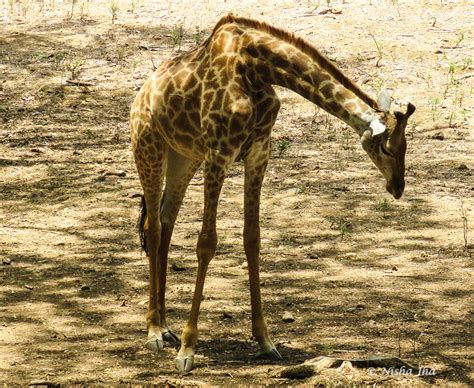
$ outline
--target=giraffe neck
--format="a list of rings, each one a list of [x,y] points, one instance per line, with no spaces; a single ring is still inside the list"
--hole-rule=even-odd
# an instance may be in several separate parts
[[[315,49],[302,40],[295,38],[296,43],[288,42],[264,32],[253,30],[249,34],[249,40],[243,44],[243,53],[247,76],[251,82],[269,84],[276,84],[292,90],[348,124],[361,136],[367,130],[376,128],[380,129],[381,124],[377,113],[377,103],[348,78],[338,69]]]

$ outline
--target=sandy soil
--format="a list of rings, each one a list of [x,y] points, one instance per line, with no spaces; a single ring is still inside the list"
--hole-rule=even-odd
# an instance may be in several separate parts
[[[149,2],[139,1],[117,2],[117,18],[112,25],[110,2],[78,2],[70,19],[70,3],[4,3],[0,37],[0,383],[21,384],[36,382],[96,384],[138,383],[199,384],[325,384],[448,385],[469,386],[473,382],[472,307],[473,125],[472,5],[467,1],[362,1],[330,2],[335,12],[322,12],[327,2],[303,1],[203,1]],[[137,89],[160,62],[201,42],[221,15],[230,11],[268,21],[307,38],[372,95],[385,86],[394,90],[395,103],[403,107],[409,100],[418,108],[408,128],[407,187],[403,199],[395,201],[385,192],[383,179],[363,152],[353,131],[289,90],[277,89],[283,103],[273,136],[273,153],[262,196],[262,288],[266,315],[271,334],[285,360],[275,363],[252,359],[258,350],[251,338],[247,277],[242,244],[242,165],[236,162],[224,186],[218,217],[219,247],[208,274],[200,322],[201,338],[198,346],[197,367],[190,376],[178,376],[172,363],[177,350],[171,347],[156,355],[144,349],[147,284],[147,260],[140,251],[135,226],[140,188],[129,147],[128,110]],[[194,249],[202,212],[202,176],[199,172],[190,185],[172,243],[168,293],[169,320],[175,331],[180,332],[188,315],[196,268]],[[360,358],[376,354],[393,354],[411,363],[436,370],[436,376],[427,378],[361,370],[329,370],[305,380],[279,379],[277,369],[323,355]],[[295,322],[282,322],[284,311],[292,312]],[[66,82],[71,79],[92,84],[79,85]]]

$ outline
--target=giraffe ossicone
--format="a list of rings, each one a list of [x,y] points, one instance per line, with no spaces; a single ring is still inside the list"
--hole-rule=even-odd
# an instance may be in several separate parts
[[[387,190],[397,199],[403,195],[406,145],[405,130],[408,118],[414,111],[414,106],[409,104],[406,113],[388,111],[390,98],[384,91],[377,102],[308,42],[276,27],[251,19],[228,15],[217,23],[208,39],[192,51],[163,63],[143,85],[133,102],[130,116],[132,149],[144,195],[139,225],[141,240],[149,261],[149,302],[146,320],[148,331],[147,348],[160,352],[164,341],[177,343],[178,337],[169,329],[166,319],[165,295],[168,253],[175,222],[187,188],[200,165],[204,164],[204,201],[203,220],[196,250],[198,261],[197,277],[189,318],[181,336],[181,346],[174,365],[181,371],[193,369],[195,349],[198,338],[198,319],[208,265],[215,254],[217,242],[216,219],[218,200],[227,171],[235,160],[242,159],[245,165],[244,196],[244,249],[248,264],[252,318],[252,334],[259,344],[261,357],[276,359],[282,358],[270,337],[263,315],[260,291],[259,268],[260,238],[259,213],[261,188],[270,153],[271,132],[279,110],[280,102],[272,86],[278,85],[294,91],[346,123],[360,135],[363,149],[385,177]]]

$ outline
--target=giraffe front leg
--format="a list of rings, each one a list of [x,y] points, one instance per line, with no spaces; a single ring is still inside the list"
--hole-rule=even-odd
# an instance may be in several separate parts
[[[195,348],[198,338],[198,320],[200,305],[203,293],[204,284],[209,262],[210,262],[214,255],[217,243],[217,239],[215,233],[211,235],[201,232],[197,247],[198,267],[196,283],[191,310],[190,317],[181,335],[181,346],[175,361],[176,368],[182,372],[188,372],[194,367],[194,361]]]
[[[198,319],[200,307],[208,265],[214,256],[217,244],[216,225],[216,216],[218,200],[224,179],[226,168],[213,162],[206,161],[204,174],[205,178],[204,191],[204,207],[203,222],[196,249],[198,262],[198,266],[196,282],[192,305],[189,319],[181,335],[181,347],[176,358],[175,363],[177,369],[182,372],[188,372],[193,368],[194,362],[195,347],[198,339]]]
[[[245,161],[245,172],[244,223],[244,246],[248,264],[252,315],[252,334],[259,344],[260,350],[258,357],[277,360],[282,358],[272,341],[268,333],[267,327],[263,316],[260,291],[259,268],[260,238],[259,213],[260,194],[264,176],[269,156],[269,138],[265,141],[254,144],[250,152]]]

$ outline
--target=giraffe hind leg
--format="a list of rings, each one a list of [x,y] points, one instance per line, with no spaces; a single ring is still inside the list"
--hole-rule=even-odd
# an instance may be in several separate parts
[[[142,208],[139,220],[139,231],[143,247],[147,253],[149,264],[149,304],[146,319],[148,331],[148,337],[145,346],[152,351],[160,351],[163,347],[163,332],[169,331],[161,326],[165,312],[164,307],[160,302],[157,291],[161,289],[160,281],[163,277],[162,273],[166,271],[166,267],[159,256],[159,251],[161,235],[160,207],[165,173],[167,166],[167,160],[168,146],[162,137],[157,132],[153,130],[149,120],[143,120],[132,123],[132,147],[138,172],[143,190]]]
[[[158,255],[163,269],[159,274],[158,303],[165,312],[166,267],[167,267],[169,247],[176,219],[189,183],[192,178],[201,164],[201,160],[191,160],[179,154],[170,148],[168,154],[168,158],[165,189],[162,197],[160,213],[161,227],[161,237]],[[168,327],[164,311],[161,316],[161,325],[163,340],[173,343],[177,343],[180,339]]]
[[[163,277],[163,272],[164,274],[165,280],[160,281],[159,284],[158,298],[164,312],[160,317],[161,319],[161,332],[163,340],[172,343],[177,343],[179,340],[178,336],[171,331],[166,324],[164,303],[165,285],[166,277],[166,270],[161,270],[158,276]],[[143,250],[148,256],[149,252],[146,234],[144,229],[146,218],[146,203],[144,195],[141,195],[140,213],[137,225],[138,229],[141,246]],[[167,243],[163,243],[166,237],[169,232],[162,226],[160,244],[160,251],[162,251],[162,246],[167,245],[169,248],[169,239]],[[153,341],[158,341],[156,347],[161,348],[160,340],[157,336]],[[148,344],[147,347],[155,347],[155,345]],[[160,257],[164,256],[159,252]],[[151,341],[147,341],[147,343]]]

